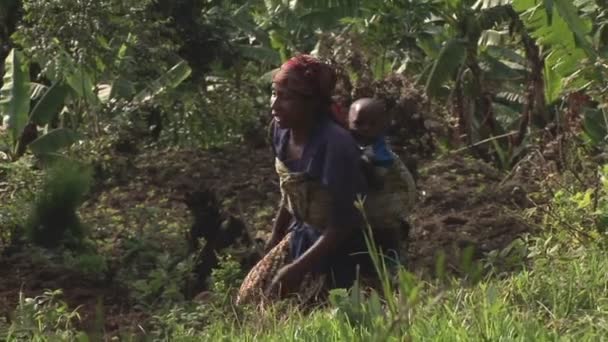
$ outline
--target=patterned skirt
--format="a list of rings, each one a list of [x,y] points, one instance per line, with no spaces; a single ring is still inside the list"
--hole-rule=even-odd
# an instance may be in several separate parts
[[[291,261],[291,241],[293,232],[290,232],[253,267],[244,280],[238,292],[237,300],[236,301],[237,305],[246,304],[254,304],[263,305],[280,298],[278,293],[271,292],[270,286],[272,281],[280,269]],[[326,275],[317,273],[307,273],[304,277],[298,289],[293,295],[300,304],[305,304],[313,302],[319,299],[321,295],[325,293],[327,289]]]

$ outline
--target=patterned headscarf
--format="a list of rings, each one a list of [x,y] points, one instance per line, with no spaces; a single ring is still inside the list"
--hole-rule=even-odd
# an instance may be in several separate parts
[[[283,64],[273,78],[273,82],[285,86],[292,91],[301,95],[318,97],[322,100],[326,100],[329,104],[336,82],[336,77],[335,72],[329,64],[324,63],[312,56],[303,54],[293,57]]]
[[[318,98],[323,104],[328,106],[335,121],[344,126],[346,123],[346,118],[344,112],[337,103],[333,102],[331,98],[336,84],[336,72],[331,66],[310,55],[302,54],[290,59],[281,66],[279,71],[273,76],[273,82],[279,84],[300,95]]]

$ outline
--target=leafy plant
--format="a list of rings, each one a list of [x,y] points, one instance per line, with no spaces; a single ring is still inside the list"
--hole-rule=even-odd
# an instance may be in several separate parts
[[[11,324],[6,337],[6,341],[23,340],[37,341],[58,340],[67,340],[78,339],[81,335],[75,328],[76,322],[80,321],[80,316],[78,312],[79,307],[71,311],[65,302],[60,299],[62,295],[62,290],[46,290],[43,294],[33,298],[25,297],[21,291],[18,305],[13,315]]]
[[[91,170],[87,167],[73,161],[65,160],[59,160],[47,170],[44,182],[29,215],[26,225],[26,232],[29,239],[36,244],[46,247],[53,248],[64,244],[70,247],[75,248],[82,245],[87,233],[86,228],[80,220],[77,213],[78,207],[83,203],[91,185],[92,177]]]
[[[167,252],[157,256],[157,264],[156,268],[150,270],[146,275],[144,279],[135,280],[132,285],[138,302],[146,306],[153,307],[157,305],[165,305],[172,302],[183,300],[184,296],[183,290],[187,282],[191,277],[192,270],[194,265],[192,260],[188,259],[175,263]]]
[[[63,263],[70,268],[92,277],[103,278],[108,270],[108,264],[106,258],[102,255],[96,252],[94,248],[89,248],[89,251],[79,251],[75,253],[70,251],[64,251],[63,256]]]
[[[13,49],[5,61],[6,69],[3,86],[0,92],[1,114],[7,118],[11,144],[10,151],[13,159],[20,157],[25,150],[25,145],[35,140],[37,135],[36,125],[45,125],[52,119],[53,115],[57,115],[67,94],[67,89],[62,84],[55,84],[45,91],[36,106],[30,111],[30,91],[29,70],[27,62],[21,52]],[[42,136],[35,145],[34,151],[41,155],[52,153],[75,142],[75,135],[70,129],[59,129]],[[29,124],[33,125],[29,130],[25,128]]]
[[[595,187],[584,189],[580,189],[580,185],[571,184],[555,191],[552,200],[546,207],[544,211],[544,222],[546,226],[554,232],[556,236],[574,237],[579,242],[591,239],[604,242],[608,228],[608,166],[605,165],[597,170],[597,179]]]
[[[244,277],[239,262],[229,255],[226,255],[219,258],[217,267],[212,270],[211,277],[211,290],[216,293],[221,294],[229,295],[232,290],[238,288]]]
[[[578,77],[572,78],[578,71],[581,62],[588,58],[594,59],[597,55],[591,44],[590,36],[592,25],[590,20],[581,17],[575,4],[571,1],[561,0],[538,2],[530,0],[514,0],[513,5],[514,9],[518,11],[531,36],[537,39],[539,44],[548,48],[545,59],[545,71],[546,97],[547,103],[555,102],[565,89],[580,89],[586,82],[585,78]]]
[[[28,86],[29,78],[29,69],[25,63],[23,54],[18,51],[12,50],[7,57],[5,61],[5,72],[3,80],[3,85],[0,91],[0,104],[1,114],[7,123],[12,150],[11,153],[16,153],[17,144],[23,130],[27,123],[27,117],[29,110],[29,90]]]
[[[23,215],[24,208],[26,208],[35,200],[36,194],[41,185],[44,173],[39,170],[34,169],[31,160],[27,158],[24,158],[14,163],[0,163],[0,179],[4,181],[3,191],[12,192],[14,196],[2,198],[2,204],[0,207],[0,240],[3,247],[13,246],[18,245],[24,241],[25,236],[24,227],[28,216]]]

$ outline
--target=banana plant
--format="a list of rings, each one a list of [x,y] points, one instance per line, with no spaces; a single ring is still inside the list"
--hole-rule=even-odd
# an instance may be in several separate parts
[[[30,105],[29,98],[29,69],[27,63],[23,62],[24,56],[20,51],[12,50],[7,57],[5,61],[5,73],[3,79],[3,85],[0,91],[0,111],[7,126],[11,145],[14,147],[11,152],[14,153],[20,136],[27,123],[27,117]]]
[[[6,72],[3,79],[4,84],[0,92],[0,111],[2,116],[6,118],[10,144],[7,150],[13,160],[18,159],[23,153],[27,144],[34,154],[41,157],[53,154],[59,150],[70,146],[80,138],[79,134],[72,129],[64,127],[50,129],[49,124],[58,114],[66,108],[82,101],[89,104],[89,109],[107,102],[112,98],[122,97],[129,101],[131,110],[143,105],[167,90],[176,87],[190,75],[191,70],[185,61],[180,61],[172,68],[155,80],[145,85],[136,95],[119,91],[124,87],[122,79],[116,77],[115,82],[94,84],[91,77],[80,70],[73,74],[66,74],[64,79],[55,80],[52,85],[46,86],[29,82],[28,64],[21,52],[13,49],[5,61]],[[46,133],[37,138],[37,134],[39,126],[46,126]],[[30,103],[32,99],[36,99],[35,105],[30,109]],[[98,89],[96,94],[93,89]]]
[[[30,91],[31,85],[29,79],[28,65],[20,51],[13,49],[9,54],[5,62],[6,71],[3,79],[4,83],[0,93],[0,109],[7,122],[10,145],[7,149],[13,160],[19,158],[23,153],[27,144],[34,145],[33,152],[39,155],[55,152],[60,149],[71,145],[76,139],[76,133],[66,128],[59,128],[37,138],[37,131],[36,126],[43,126],[47,124],[63,105],[69,90],[67,86],[61,83],[56,83],[42,91],[42,87],[35,87],[36,91]],[[42,92],[38,101],[34,107],[30,109],[31,98],[30,93],[33,97]]]
[[[495,83],[501,79],[497,76],[501,73],[508,78],[515,74],[521,74],[498,59],[484,53],[483,48],[488,45],[495,45],[499,42],[512,40],[509,34],[502,29],[512,21],[511,8],[507,1],[496,0],[478,1],[455,0],[453,1],[437,3],[435,15],[439,18],[438,23],[443,23],[445,31],[449,33],[449,37],[442,47],[428,75],[425,88],[428,95],[433,98],[449,95],[454,113],[458,120],[459,136],[466,137],[466,143],[473,144],[488,137],[500,135],[503,130],[496,120],[493,103],[493,93],[487,88],[491,77]],[[450,89],[444,87],[447,81],[452,81],[454,86]]]
[[[563,94],[584,91],[604,103],[606,69],[603,63],[595,63],[600,59],[605,59],[608,55],[605,51],[607,46],[606,15],[608,11],[604,3],[591,0],[546,0],[542,1],[526,0],[513,0],[513,6],[520,14],[521,19],[526,28],[542,48],[542,57],[544,64],[543,72],[545,93],[544,99],[540,99],[553,106],[557,106],[562,100]],[[584,111],[583,129],[586,136],[593,144],[604,143],[607,135],[598,133],[606,130],[605,111],[590,109]],[[557,124],[562,124],[565,120],[556,120]]]
[[[317,41],[317,31],[326,31],[339,28],[341,24],[340,19],[356,16],[360,13],[365,1],[361,0],[296,0],[292,1],[276,0],[265,0],[262,7],[255,10],[254,16],[256,24],[268,34],[268,39],[271,48],[279,52],[280,58],[283,62],[295,53],[312,50]]]
[[[595,60],[598,56],[592,46],[591,37],[592,22],[579,16],[579,10],[571,0],[553,0],[549,1],[521,0],[513,0],[513,8],[519,12],[522,19],[531,36],[537,40],[545,49],[545,72],[546,98],[547,103],[554,102],[566,88],[579,89],[589,81],[581,77],[571,78],[579,69],[583,60]]]

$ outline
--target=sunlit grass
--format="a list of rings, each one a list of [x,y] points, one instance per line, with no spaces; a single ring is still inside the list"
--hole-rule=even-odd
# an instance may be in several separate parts
[[[456,280],[447,287],[425,283],[417,303],[409,307],[400,307],[395,315],[388,312],[383,316],[370,317],[368,325],[357,322],[347,314],[353,309],[348,307],[334,307],[318,310],[309,315],[303,314],[294,309],[288,314],[282,313],[281,318],[271,314],[253,316],[240,323],[214,322],[203,331],[193,333],[190,337],[229,341],[392,341],[411,340],[458,341],[513,341],[601,340],[608,335],[608,276],[604,270],[608,269],[608,256],[606,251],[591,247],[552,260],[548,266],[543,256],[533,263],[530,268],[500,280],[490,277],[470,287],[460,286]],[[363,300],[361,312],[374,312],[369,308],[373,302]],[[180,340],[190,336],[177,334],[173,337]]]

